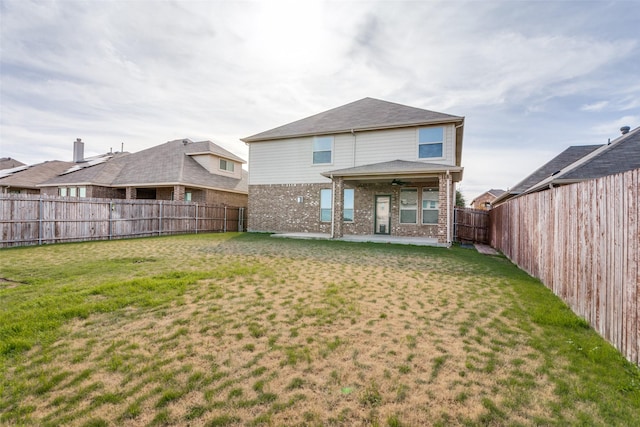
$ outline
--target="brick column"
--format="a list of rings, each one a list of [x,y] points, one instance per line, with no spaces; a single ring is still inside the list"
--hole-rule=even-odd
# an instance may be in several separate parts
[[[439,174],[439,205],[438,228],[438,243],[449,243],[447,233],[452,234],[453,232],[453,204],[455,200],[454,188],[451,174]],[[449,193],[447,196],[447,189]]]
[[[343,228],[344,206],[344,180],[342,177],[332,178],[333,186],[333,202],[332,211],[333,217],[332,238],[339,238],[343,237]]]
[[[173,200],[178,201],[184,201],[185,193],[185,186],[180,185],[176,185],[175,187],[174,185],[174,195]]]
[[[126,187],[126,199],[136,199],[137,197],[137,191],[135,187]]]

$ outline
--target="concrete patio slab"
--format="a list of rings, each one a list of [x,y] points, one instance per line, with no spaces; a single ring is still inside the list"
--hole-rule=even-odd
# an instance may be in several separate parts
[[[272,234],[271,237],[280,238],[305,239],[334,240],[353,242],[368,242],[377,243],[398,244],[424,246],[431,246],[446,247],[446,244],[438,243],[437,238],[419,237],[393,236],[383,235],[346,235],[341,238],[335,239],[331,239],[330,234],[318,233],[278,233],[276,234]]]

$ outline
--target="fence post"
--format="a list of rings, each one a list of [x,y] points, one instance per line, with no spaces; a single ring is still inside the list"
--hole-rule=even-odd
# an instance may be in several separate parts
[[[224,206],[224,219],[223,228],[223,232],[226,232],[227,230],[227,206]]]
[[[39,222],[38,233],[38,245],[42,245],[43,224],[43,200],[41,196],[39,199],[39,219],[38,224]]]
[[[244,230],[244,208],[240,207],[238,209],[238,216],[239,214],[238,223],[238,232],[243,232]]]
[[[109,240],[112,240],[112,232],[113,234],[112,223],[113,219],[112,212],[114,209],[114,203],[115,202],[111,201],[109,203],[109,207],[108,226]]]
[[[163,207],[163,203],[164,202],[160,201],[159,206],[159,224],[158,233],[159,237],[161,235],[162,225],[162,217]]]
[[[195,234],[199,233],[198,232],[198,205],[196,202],[195,207]]]

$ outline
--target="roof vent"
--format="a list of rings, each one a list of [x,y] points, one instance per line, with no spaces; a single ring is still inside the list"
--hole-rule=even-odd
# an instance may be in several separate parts
[[[622,126],[620,129],[620,130],[622,134],[623,135],[627,134],[630,130],[630,126]]]

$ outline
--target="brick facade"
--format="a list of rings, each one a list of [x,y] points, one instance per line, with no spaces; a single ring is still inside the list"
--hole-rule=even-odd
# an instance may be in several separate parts
[[[320,222],[320,189],[333,189],[332,183],[324,184],[249,185],[248,231],[261,232],[284,232],[331,233],[331,222]],[[421,199],[422,188],[439,188],[440,213],[437,225],[399,224],[399,200],[401,187],[388,184],[364,184],[338,183],[337,188],[354,188],[354,222],[342,222],[342,235],[370,235],[374,233],[375,195],[391,195],[391,235],[398,236],[427,237],[438,238],[439,243],[446,243],[447,220],[446,199],[446,175],[443,174],[439,179],[425,183],[407,184],[405,188],[416,188]],[[453,203],[455,188],[454,184],[450,183],[451,204]],[[451,219],[453,215],[452,205],[449,211]],[[422,209],[420,203],[417,209]],[[334,205],[334,214],[337,209]]]

